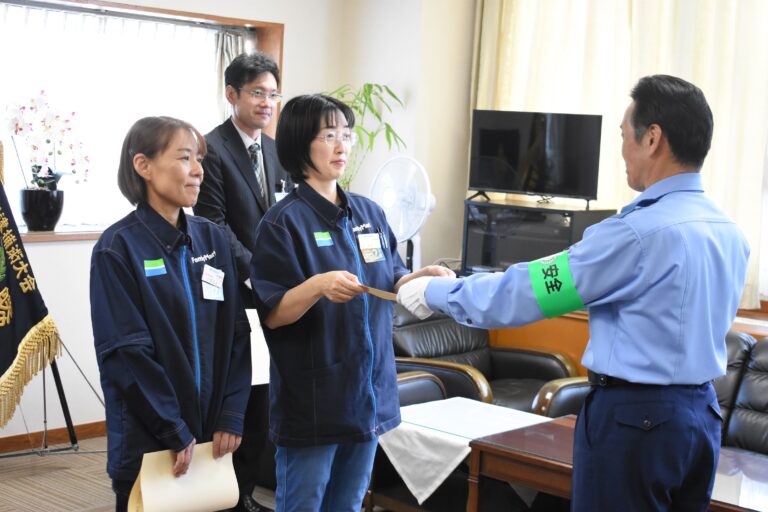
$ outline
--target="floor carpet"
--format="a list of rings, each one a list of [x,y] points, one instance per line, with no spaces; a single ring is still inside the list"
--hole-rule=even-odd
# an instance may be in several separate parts
[[[106,453],[85,453],[106,449],[106,437],[80,440],[80,450],[46,454],[42,456],[36,454],[0,459],[0,512],[112,512],[114,508],[114,495],[111,489],[111,482],[106,473]],[[263,505],[274,507],[274,493],[270,490],[257,487],[253,496]]]
[[[50,453],[43,456],[33,454],[17,457],[0,459],[0,512],[106,512],[114,510],[114,497],[106,471],[106,453],[85,453],[106,448],[106,437],[80,441],[80,452],[69,451],[58,453]]]

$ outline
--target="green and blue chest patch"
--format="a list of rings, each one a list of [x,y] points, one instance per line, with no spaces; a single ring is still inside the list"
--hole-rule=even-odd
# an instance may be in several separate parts
[[[163,258],[152,260],[144,260],[144,268],[145,276],[149,277],[153,277],[163,275],[167,273]]]
[[[317,247],[321,247],[334,246],[333,241],[329,232],[325,231],[326,232],[314,232],[314,237]]]

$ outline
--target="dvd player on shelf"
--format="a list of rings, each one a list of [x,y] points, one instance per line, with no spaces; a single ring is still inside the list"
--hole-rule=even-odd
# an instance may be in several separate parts
[[[592,210],[533,205],[525,206],[518,203],[500,203],[465,200],[465,208],[461,273],[465,275],[480,272],[495,272],[504,270],[511,265],[520,262],[530,261],[556,253],[566,249],[581,239],[586,228],[614,214],[613,210]]]

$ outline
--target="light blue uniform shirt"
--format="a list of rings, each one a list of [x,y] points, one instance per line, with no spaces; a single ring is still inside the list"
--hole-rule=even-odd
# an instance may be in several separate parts
[[[726,366],[725,336],[734,319],[743,287],[750,249],[741,231],[704,193],[699,173],[684,173],[667,178],[651,186],[618,214],[589,228],[581,241],[567,250],[575,288],[590,314],[590,339],[582,360],[583,365],[594,372],[645,384],[700,384],[724,374]],[[476,274],[465,279],[433,278],[425,292],[429,308],[449,314],[459,322],[477,327],[494,328],[527,324],[544,318],[533,291],[526,262],[508,267],[504,273]]]

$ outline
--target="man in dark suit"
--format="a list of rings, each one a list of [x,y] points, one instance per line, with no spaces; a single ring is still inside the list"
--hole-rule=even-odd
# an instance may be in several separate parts
[[[289,177],[278,161],[274,140],[262,132],[271,120],[281,96],[277,91],[279,76],[277,65],[271,57],[259,52],[251,54],[242,54],[235,58],[225,71],[226,97],[233,109],[233,116],[206,135],[208,152],[203,162],[205,174],[198,201],[194,209],[195,214],[203,216],[224,227],[228,232],[237,264],[238,275],[246,308],[253,307],[253,299],[249,287],[250,263],[254,245],[256,227],[266,211],[287,188]]]
[[[257,52],[250,54],[242,54],[235,58],[225,71],[226,98],[234,110],[232,117],[206,135],[208,151],[203,163],[205,174],[194,213],[208,218],[226,229],[236,261],[241,293],[246,308],[255,307],[249,279],[252,254],[256,249],[254,242],[257,225],[268,208],[289,191],[289,178],[277,159],[274,140],[262,132],[271,120],[281,96],[278,92],[279,72],[275,61],[266,54]],[[245,429],[241,445],[234,455],[234,463],[241,494],[240,501],[234,510],[250,512],[266,509],[258,505],[251,496],[255,483],[274,486],[274,446],[267,440],[268,385],[259,385],[252,388],[245,420]]]

